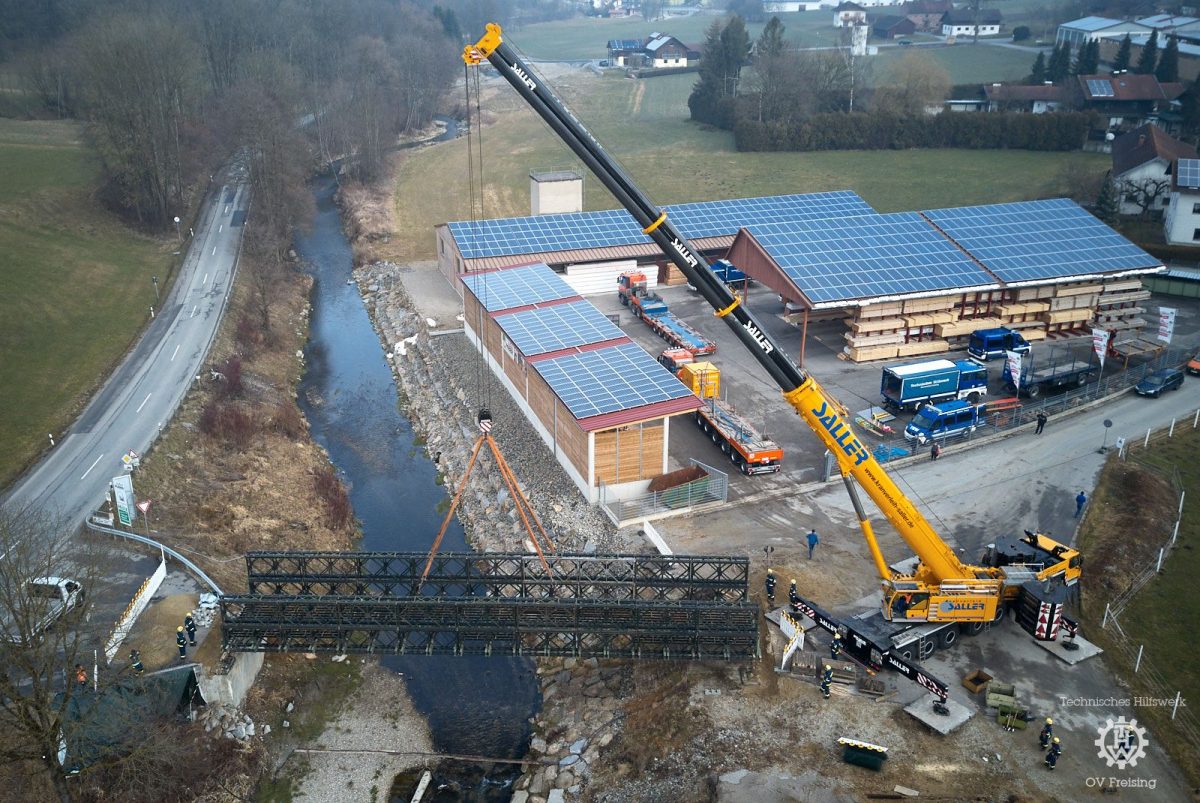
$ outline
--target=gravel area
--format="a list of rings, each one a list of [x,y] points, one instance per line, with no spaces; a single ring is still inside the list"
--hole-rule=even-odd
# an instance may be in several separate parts
[[[362,681],[345,708],[314,743],[304,747],[350,751],[371,750],[397,751],[408,755],[354,752],[338,753],[295,753],[291,760],[304,766],[294,799],[313,803],[340,803],[347,800],[385,801],[394,778],[398,773],[429,762],[433,749],[425,719],[412,707],[402,677],[373,663],[363,667]]]

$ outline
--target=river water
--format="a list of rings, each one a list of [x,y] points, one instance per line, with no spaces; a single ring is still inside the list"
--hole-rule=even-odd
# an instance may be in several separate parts
[[[310,422],[314,439],[324,447],[350,489],[350,498],[363,532],[361,549],[375,551],[428,551],[441,523],[448,502],[446,490],[436,482],[437,470],[417,441],[409,421],[399,409],[397,387],[356,285],[351,284],[352,256],[333,198],[337,186],[332,176],[322,176],[311,183],[318,209],[311,229],[296,236],[296,249],[314,277],[309,341],[305,350],[306,370],[299,387],[299,404]],[[386,656],[382,664],[402,674],[414,704],[427,718],[438,752],[506,758],[523,757],[529,741],[528,719],[541,701],[531,660],[514,658]],[[502,766],[479,781],[479,769],[462,768],[455,781],[472,787],[454,800],[508,800],[511,770]],[[467,548],[461,524],[452,521],[441,547],[442,551],[463,551]]]

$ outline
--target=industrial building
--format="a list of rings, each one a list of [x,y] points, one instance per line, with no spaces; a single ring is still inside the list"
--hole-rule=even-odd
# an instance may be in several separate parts
[[[544,263],[474,273],[463,278],[465,332],[589,503],[598,501],[601,484],[615,496],[640,492],[651,479],[667,472],[671,417],[701,408],[700,399]]]
[[[854,192],[843,191],[681,204],[667,209],[676,226],[706,258],[728,258],[751,278],[779,294],[782,313],[795,323],[834,318],[845,320],[846,358],[863,361],[948,351],[976,329],[1004,325],[1019,328],[1029,340],[1083,333],[1096,326],[1118,333],[1142,328],[1145,297],[1140,276],[1164,270],[1161,261],[1140,249],[1070,200],[1059,199],[887,214],[878,213]],[[683,276],[624,210],[608,210],[443,224],[437,228],[439,266],[461,293],[460,276],[536,260],[551,267],[580,295],[614,292],[619,273],[636,268],[661,284],[681,283]]]

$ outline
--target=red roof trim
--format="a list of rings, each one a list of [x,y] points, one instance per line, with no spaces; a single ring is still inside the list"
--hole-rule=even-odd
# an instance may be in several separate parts
[[[693,393],[683,397],[599,415],[577,420],[583,430],[589,432],[608,429],[635,422],[667,417],[693,411],[704,405]]]
[[[627,335],[599,342],[569,347],[535,355],[524,355],[527,363],[534,363],[544,360],[575,354],[594,351],[614,346],[628,344],[633,342]]]

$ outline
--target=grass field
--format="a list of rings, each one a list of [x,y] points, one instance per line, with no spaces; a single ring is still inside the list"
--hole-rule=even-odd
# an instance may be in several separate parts
[[[695,77],[683,75],[638,81],[616,78],[598,79],[584,71],[557,71],[548,77],[579,116],[645,191],[661,204],[761,195],[841,189],[854,189],[879,211],[890,212],[1028,199],[1063,194],[1068,188],[1062,170],[1074,163],[1102,172],[1109,166],[1108,157],[1092,154],[1013,151],[947,151],[935,150],[793,153],[736,153],[729,133],[699,127],[687,120],[686,98]],[[485,98],[484,109],[496,122],[484,129],[485,218],[529,214],[528,171],[573,168],[585,174],[585,210],[613,208],[617,203],[520,99],[504,87]],[[396,193],[398,230],[384,254],[398,260],[433,257],[432,225],[469,218],[466,142],[461,139],[411,153],[400,168]]]
[[[47,432],[61,433],[80,404],[122,354],[143,324],[155,294],[149,277],[155,273],[165,280],[169,245],[133,233],[101,209],[92,196],[99,174],[96,162],[72,123],[0,119],[0,260],[0,444],[0,487],[8,484],[28,461],[48,445]]]
[[[1139,643],[1145,646],[1144,662],[1168,684],[1167,696],[1179,691],[1195,714],[1194,701],[1200,700],[1200,675],[1195,672],[1194,623],[1200,620],[1200,599],[1195,592],[1195,579],[1200,570],[1200,502],[1192,498],[1200,484],[1200,464],[1194,458],[1200,443],[1200,433],[1188,426],[1177,429],[1174,439],[1155,442],[1149,451],[1136,450],[1135,456],[1158,471],[1151,474],[1134,461],[1106,466],[1080,536],[1081,549],[1096,572],[1101,572],[1099,588],[1084,578],[1084,633],[1108,650],[1107,657],[1131,685],[1131,695],[1160,697],[1164,692],[1143,685],[1144,676],[1133,673],[1133,653]],[[1131,640],[1132,651],[1120,651],[1109,641],[1115,634],[1100,627],[1105,605],[1114,594],[1125,590],[1132,576],[1153,565],[1159,549],[1169,538],[1176,515],[1178,492],[1163,479],[1177,469],[1180,486],[1187,492],[1176,546],[1164,564],[1162,573],[1150,580],[1121,613],[1120,622]],[[1152,738],[1167,740],[1167,747],[1193,782],[1200,785],[1200,756],[1171,725],[1169,708],[1139,707],[1136,718],[1152,725]],[[1156,484],[1163,489],[1157,493],[1146,492]],[[1137,506],[1129,506],[1130,499],[1140,500]]]

